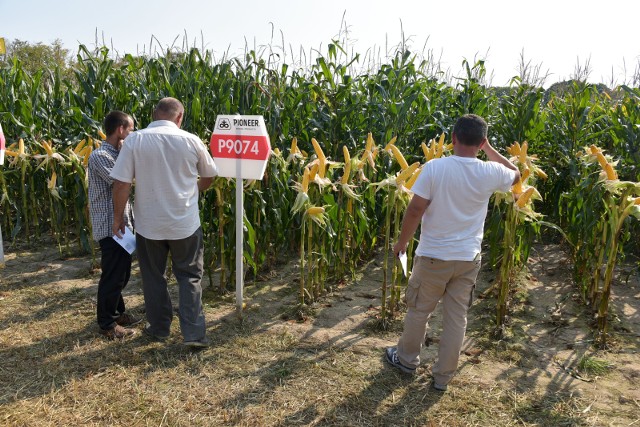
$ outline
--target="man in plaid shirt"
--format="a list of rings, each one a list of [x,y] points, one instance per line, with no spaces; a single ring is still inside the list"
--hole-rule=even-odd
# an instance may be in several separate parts
[[[130,116],[120,111],[112,111],[104,118],[104,127],[106,134],[106,139],[99,148],[91,153],[88,164],[88,179],[89,209],[92,223],[93,239],[99,243],[101,250],[101,277],[98,285],[97,306],[97,319],[101,334],[110,339],[123,338],[134,334],[134,330],[126,327],[136,325],[140,320],[126,312],[122,291],[127,284],[130,276],[132,257],[122,246],[113,239],[112,227],[113,221],[113,208],[112,189],[113,179],[109,176],[118,156],[124,140],[133,130],[134,124]],[[127,202],[125,210],[125,219],[127,227],[132,228],[133,216],[131,205]]]

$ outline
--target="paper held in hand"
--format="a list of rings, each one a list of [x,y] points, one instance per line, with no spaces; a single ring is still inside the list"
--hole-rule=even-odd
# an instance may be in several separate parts
[[[122,239],[116,235],[113,236],[113,239],[119,244],[130,254],[134,252],[136,248],[136,241],[135,236],[129,228],[125,226],[125,231],[123,234]]]
[[[407,256],[406,252],[401,252],[398,257],[400,261],[405,278],[406,276],[407,278]]]

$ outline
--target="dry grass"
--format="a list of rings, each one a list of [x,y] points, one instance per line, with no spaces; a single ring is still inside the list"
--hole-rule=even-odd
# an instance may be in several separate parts
[[[9,253],[8,268],[0,273],[0,424],[10,426],[212,426],[216,425],[265,426],[315,425],[358,426],[587,426],[639,424],[640,407],[632,392],[638,381],[637,377],[624,384],[627,402],[613,405],[603,399],[596,405],[598,393],[614,393],[602,384],[594,391],[551,363],[552,356],[546,348],[537,353],[522,341],[493,343],[489,335],[491,300],[479,300],[474,307],[475,320],[469,334],[474,343],[462,358],[460,372],[446,394],[439,393],[430,388],[428,365],[435,355],[433,345],[425,350],[426,367],[421,367],[413,378],[386,367],[382,357],[382,349],[397,340],[398,330],[382,332],[369,328],[371,293],[375,293],[377,271],[370,266],[359,282],[345,287],[314,309],[317,314],[303,323],[281,317],[293,307],[295,288],[286,268],[269,282],[254,283],[245,289],[250,306],[243,321],[236,318],[233,301],[227,299],[209,300],[206,311],[211,348],[194,353],[181,346],[177,321],[168,344],[152,342],[141,334],[122,342],[108,342],[98,336],[94,320],[97,273],[89,271],[89,258],[61,260],[53,251]],[[126,294],[127,303],[136,311],[142,311],[141,292],[136,275]],[[533,322],[532,312],[523,317]]]

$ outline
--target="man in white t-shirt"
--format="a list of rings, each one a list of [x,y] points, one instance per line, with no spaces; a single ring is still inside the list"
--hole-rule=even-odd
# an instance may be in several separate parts
[[[196,348],[206,347],[208,343],[206,336],[205,321],[201,299],[202,294],[201,281],[203,270],[203,239],[198,206],[198,194],[209,187],[217,173],[216,167],[205,145],[197,136],[180,129],[184,115],[184,106],[176,98],[162,98],[153,112],[153,121],[147,128],[130,134],[126,140],[110,175],[114,180],[113,192],[114,212],[113,233],[120,235],[124,232],[125,226],[123,215],[124,207],[135,179],[134,215],[136,219],[136,245],[142,278],[147,322],[144,332],[155,339],[164,341],[169,337],[173,311],[165,274],[168,254],[171,253],[172,269],[179,286],[179,322],[185,345]]]
[[[438,358],[432,369],[433,385],[436,390],[445,391],[457,368],[460,351],[466,331],[468,309],[471,304],[476,280],[480,267],[480,257],[484,223],[491,195],[497,191],[507,192],[520,178],[519,169],[489,144],[487,137],[487,123],[480,116],[469,114],[458,119],[452,133],[454,155],[429,161],[412,188],[414,194],[405,214],[399,238],[394,247],[395,255],[406,252],[408,244],[421,222],[420,240],[415,254],[413,267],[406,292],[407,311],[403,333],[396,347],[386,348],[385,356],[390,364],[406,373],[413,374],[420,363],[420,353],[425,337],[428,319],[441,299],[443,303],[443,329],[440,340]],[[482,161],[476,157],[481,149],[486,154],[488,161]]]

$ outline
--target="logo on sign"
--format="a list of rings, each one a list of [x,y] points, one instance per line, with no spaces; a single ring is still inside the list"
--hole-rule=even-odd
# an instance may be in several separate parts
[[[227,130],[231,128],[231,126],[229,120],[225,118],[224,118],[219,121],[218,126],[219,129]]]

